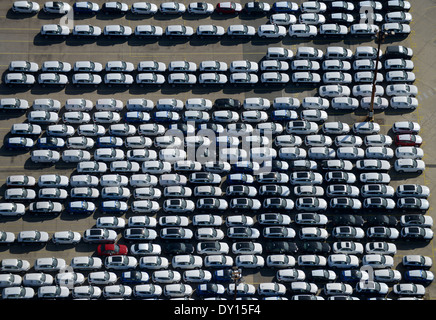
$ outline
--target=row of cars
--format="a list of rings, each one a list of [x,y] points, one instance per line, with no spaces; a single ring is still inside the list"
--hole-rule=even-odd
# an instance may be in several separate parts
[[[357,47],[354,54],[350,49],[334,46],[327,48],[325,52],[317,48],[304,46],[298,48],[295,54],[290,50],[282,47],[271,47],[267,49],[266,59],[259,62],[244,60],[233,61],[229,64],[219,61],[202,61],[197,69],[197,63],[183,60],[170,62],[167,69],[166,64],[155,61],[144,61],[139,63],[136,76],[131,74],[135,69],[134,64],[124,61],[111,61],[106,64],[104,77],[98,73],[103,70],[102,64],[91,61],[80,61],[75,63],[73,69],[70,63],[61,61],[45,61],[37,78],[33,73],[39,71],[38,64],[27,61],[12,61],[4,78],[4,83],[10,86],[23,85],[31,86],[37,82],[42,85],[67,85],[70,81],[67,74],[74,70],[71,82],[76,85],[92,85],[97,86],[103,82],[109,86],[116,85],[130,86],[135,82],[140,85],[161,85],[167,82],[174,86],[179,85],[192,85],[199,83],[203,85],[225,85],[226,83],[254,85],[259,82],[266,84],[286,84],[291,82],[296,85],[340,85],[339,93],[326,93],[320,88],[320,96],[349,96],[352,92],[354,96],[367,96],[372,90],[372,83],[375,75],[377,52],[376,48],[365,46]],[[413,52],[408,48],[400,46],[387,47],[385,54],[379,52],[379,58],[386,58],[383,64],[386,69],[385,73],[377,73],[377,96],[383,96],[385,89],[380,84],[385,82],[387,95],[416,96],[418,91],[413,84],[415,77],[413,71],[414,65],[411,59]],[[353,90],[347,89],[347,85],[353,85]],[[165,77],[164,72],[170,72]],[[353,63],[347,61],[353,59]],[[380,61],[378,67],[382,67]]]
[[[128,224],[121,218],[114,216],[105,216],[97,219],[98,227],[85,230],[82,237],[79,232],[74,232],[70,230],[55,232],[51,237],[46,231],[32,230],[20,231],[16,237],[13,232],[2,231],[2,244],[46,244],[51,242],[57,245],[76,245],[82,240],[86,243],[115,243],[118,239],[117,230],[122,230],[122,241],[127,242],[166,240],[182,240],[186,241],[195,240],[200,254],[228,254],[231,248],[223,241],[227,240],[240,241],[265,241],[276,240],[325,241],[329,240],[350,242],[375,241],[385,241],[392,242],[398,240],[426,242],[433,238],[433,233],[431,229],[433,221],[417,214],[407,214],[400,217],[402,227],[398,230],[395,226],[398,220],[383,216],[379,218],[368,219],[369,226],[365,229],[359,226],[354,226],[363,219],[355,216],[354,225],[341,225],[340,219],[332,219],[340,225],[333,226],[331,230],[327,229],[328,219],[326,215],[319,213],[299,213],[295,215],[296,227],[291,226],[290,216],[286,214],[267,213],[258,215],[261,229],[256,226],[253,218],[243,215],[232,215],[225,217],[226,232],[222,228],[219,217],[214,220],[213,224],[206,219],[211,217],[206,214],[199,214],[192,217],[193,224],[197,227],[193,230],[188,227],[189,223],[188,217],[176,215],[163,215],[158,219],[147,216],[133,216],[128,219]],[[357,244],[353,250],[344,248],[341,253],[363,254],[362,244]],[[248,262],[246,268],[262,268],[264,263],[252,265]],[[244,252],[231,249],[234,254],[243,254]],[[244,265],[238,263],[239,268]]]
[[[241,24],[230,25],[226,30],[223,26],[212,24],[200,25],[195,29],[190,26],[180,24],[170,25],[164,28],[157,25],[138,25],[133,28],[129,26],[119,24],[107,25],[102,28],[98,26],[85,24],[81,25],[75,25],[72,30],[69,27],[57,24],[46,24],[41,27],[40,33],[44,38],[55,37],[61,37],[65,38],[69,36],[80,37],[95,38],[100,36],[113,37],[127,37],[134,36],[140,38],[148,37],[157,38],[165,36],[170,39],[196,36],[202,39],[206,38],[217,39],[226,36],[233,38],[249,38],[254,37],[280,39],[288,36],[292,38],[305,38],[310,39],[319,36],[326,38],[329,37],[375,37],[379,31],[391,36],[407,36],[411,31],[409,24],[395,22],[391,22],[383,24],[379,27],[377,25],[360,23],[351,25],[350,27],[338,23],[312,24],[306,22],[316,19],[322,19],[316,14],[307,14],[300,16],[299,23],[284,25],[292,19],[289,16],[281,14],[276,14],[271,17],[271,24],[261,24],[257,29],[251,25]]]
[[[393,46],[388,47],[385,54],[381,53],[378,58],[384,59],[383,63],[379,61],[378,66],[370,61],[376,59],[377,55],[374,48],[365,46],[357,47],[354,53],[349,49],[339,46],[329,46],[324,51],[305,46],[297,47],[295,54],[290,50],[281,50],[277,47],[270,47],[267,52],[266,57],[260,61],[237,60],[227,63],[223,61],[209,60],[202,61],[198,64],[192,61],[180,60],[171,61],[168,65],[163,62],[152,60],[139,62],[136,67],[133,63],[121,60],[109,61],[104,64],[94,61],[77,61],[72,64],[65,61],[44,61],[40,66],[35,62],[23,60],[11,61],[8,67],[8,72],[23,72],[32,74],[39,73],[54,72],[64,74],[72,72],[79,73],[84,72],[98,74],[105,72],[119,72],[131,74],[135,72],[153,72],[157,73],[174,72],[187,72],[191,73],[202,72],[217,72],[224,73],[247,72],[256,73],[260,71],[313,71],[317,72],[340,71],[348,72],[373,71],[377,68],[380,72],[400,70],[413,71],[414,65],[412,60],[413,52],[398,55],[389,53],[393,50],[405,50],[409,48]],[[275,69],[270,64],[280,62]]]
[[[322,76],[318,73],[309,71],[293,72],[291,76],[286,72],[271,71],[261,73],[259,77],[256,73],[244,72],[234,72],[228,76],[222,73],[210,72],[201,73],[198,77],[194,74],[185,72],[179,72],[171,73],[166,76],[151,72],[138,74],[134,77],[125,73],[106,73],[103,78],[99,75],[88,73],[76,73],[71,76],[71,83],[76,86],[97,87],[103,83],[109,87],[116,86],[124,86],[128,88],[135,84],[142,86],[152,86],[159,87],[167,83],[172,86],[187,86],[192,87],[197,84],[205,86],[224,86],[228,84],[236,86],[254,86],[258,84],[283,86],[288,84],[312,86],[320,86],[319,94],[323,97],[352,96],[358,97],[370,96],[369,88],[371,88],[375,73],[371,71],[356,72],[353,77],[350,73],[340,71],[326,72]],[[412,84],[415,80],[415,74],[409,71],[401,70],[394,71],[387,71],[385,80],[380,72],[377,76],[378,82],[386,81],[386,89],[378,83],[377,87],[377,96],[383,96],[385,92],[388,96],[398,95],[417,96],[417,87]],[[5,74],[4,82],[8,87],[26,86],[30,88],[37,84],[46,87],[66,87],[70,82],[69,77],[63,74],[55,73],[40,73],[36,79],[32,74],[14,73]],[[266,63],[274,66],[281,65],[277,61]],[[242,61],[242,65],[247,65],[250,61]],[[353,84],[351,88],[347,85]]]
[[[36,289],[38,298],[69,298],[71,293],[73,298],[91,299],[106,298],[161,298],[190,297],[194,292],[197,297],[214,299],[236,294],[239,298],[243,297],[281,299],[319,299],[340,297],[357,300],[352,295],[369,298],[386,297],[391,285],[393,293],[398,297],[410,297],[421,298],[425,292],[425,286],[433,281],[434,275],[429,269],[433,264],[429,257],[417,255],[407,255],[403,257],[402,264],[406,269],[403,276],[407,283],[398,283],[402,278],[401,272],[387,267],[392,261],[391,255],[368,254],[361,257],[365,264],[376,266],[371,274],[373,278],[368,283],[369,273],[366,269],[357,270],[359,258],[352,254],[332,254],[327,257],[320,255],[300,255],[296,258],[289,255],[271,255],[267,257],[273,268],[277,268],[275,279],[269,283],[259,283],[257,290],[254,285],[242,283],[236,287],[231,278],[232,268],[220,269],[230,265],[229,259],[234,260],[229,256],[220,263],[216,263],[225,256],[215,255],[200,256],[191,254],[176,255],[169,261],[163,257],[156,266],[157,256],[143,256],[138,259],[134,256],[122,255],[105,257],[104,262],[101,258],[82,256],[72,258],[69,272],[63,272],[67,266],[65,260],[56,258],[39,258],[35,261],[34,272],[27,272],[30,268],[30,264],[27,260],[17,259],[4,259],[1,263],[2,272],[9,272],[0,275],[3,299],[34,298]],[[239,262],[250,261],[250,255],[239,255]],[[211,264],[212,272],[205,268],[207,264]],[[167,269],[170,262],[174,269]],[[83,271],[90,271],[86,278]],[[122,271],[119,278],[115,271]],[[376,261],[381,262],[380,257],[383,261],[377,266]],[[253,257],[261,258],[260,254]]]
[[[192,2],[187,5],[176,1],[164,2],[158,5],[148,2],[135,2],[130,6],[126,3],[115,1],[104,2],[101,7],[96,3],[88,1],[80,1],[76,2],[72,5],[66,2],[58,1],[51,1],[45,2],[42,8],[43,12],[47,14],[66,14],[72,11],[76,14],[98,14],[100,11],[106,14],[125,14],[130,11],[134,14],[141,15],[153,15],[157,13],[179,15],[186,12],[190,14],[210,15],[215,12],[219,14],[239,14],[242,12],[249,14],[288,13],[340,13],[344,12],[349,13],[361,13],[365,11],[361,9],[371,9],[373,16],[369,15],[361,18],[373,18],[379,23],[379,11],[398,11],[405,12],[409,11],[411,7],[410,2],[406,1],[391,0],[386,2],[372,1],[360,1],[356,2],[340,1],[332,1],[328,0],[324,2],[318,1],[304,1],[299,6],[296,2],[286,1],[282,1],[274,2],[271,6],[269,3],[261,1],[250,1],[242,5],[234,1],[219,2],[215,7],[213,4],[205,2]],[[16,13],[36,13],[41,10],[41,6],[37,3],[32,1],[15,1],[12,5],[11,10]]]

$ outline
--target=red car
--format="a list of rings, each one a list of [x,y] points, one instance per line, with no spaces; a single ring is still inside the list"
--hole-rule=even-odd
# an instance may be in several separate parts
[[[123,245],[113,244],[102,244],[97,247],[97,252],[98,256],[105,256],[122,255],[126,255],[128,254],[128,250],[127,246]]]
[[[421,136],[412,134],[400,134],[402,135],[397,135],[395,139],[395,142],[397,146],[414,146],[418,147],[422,144],[422,140],[423,141]]]
[[[235,2],[229,1],[231,2],[221,2],[217,4],[216,8],[216,12],[220,14],[237,14],[241,12],[242,10],[243,9],[241,4]]]

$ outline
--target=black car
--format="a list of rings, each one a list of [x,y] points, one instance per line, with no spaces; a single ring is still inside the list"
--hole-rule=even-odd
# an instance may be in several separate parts
[[[305,254],[320,254],[324,255],[328,254],[331,250],[331,246],[327,243],[315,241],[307,241],[309,242],[304,242],[298,247],[301,252]]]
[[[394,216],[382,215],[375,215],[373,216],[369,216],[366,221],[367,225],[370,226],[379,226],[394,227],[396,226],[398,221]]]
[[[332,221],[333,225],[342,226],[340,225],[347,226],[358,226],[360,227],[364,225],[365,221],[362,216],[357,215],[345,214],[343,215],[336,215],[332,217]]]
[[[164,244],[163,249],[163,251],[169,254],[189,254],[194,253],[194,249],[195,249],[194,245],[193,245],[189,243],[180,243],[176,242],[178,243],[168,243]]]
[[[220,98],[215,100],[214,105],[217,109],[226,108],[237,109],[241,108],[242,105],[240,101],[236,99],[228,98]]]
[[[265,3],[256,1],[253,1],[246,3],[244,7],[244,12],[249,15],[253,14],[254,15],[264,14],[268,12],[269,10],[267,9],[269,9]]]
[[[298,247],[296,243],[284,241],[267,241],[265,244],[265,248],[266,252],[271,253],[289,253],[293,254],[298,252]]]
[[[384,57],[387,59],[394,58],[398,58],[411,59],[413,55],[413,50],[404,46],[398,45],[394,46],[387,46],[384,53]]]

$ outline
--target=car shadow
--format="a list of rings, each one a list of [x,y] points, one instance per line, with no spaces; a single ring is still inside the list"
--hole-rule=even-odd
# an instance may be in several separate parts
[[[131,46],[135,47],[138,46],[146,46],[148,45],[157,43],[159,41],[159,37],[142,37],[134,36],[136,37],[129,38],[128,41],[128,45]]]
[[[120,19],[125,17],[126,15],[127,14],[119,13],[111,13],[103,11],[98,11],[95,17],[98,20],[104,20],[104,21]]]
[[[65,40],[65,44],[68,46],[82,46],[86,45],[95,44],[97,41],[97,37],[82,37],[70,36]]]
[[[155,14],[135,14],[130,11],[125,14],[125,19],[131,21],[137,21],[148,20],[153,19],[154,15]]]
[[[189,44],[192,46],[206,46],[211,44],[215,44],[219,42],[223,38],[221,37],[206,37],[198,36],[197,36],[190,37],[189,42]]]
[[[33,41],[33,45],[38,46],[48,46],[56,44],[60,44],[67,41],[65,40],[69,37],[61,37],[63,36],[57,37],[45,37],[39,33],[35,35]]]
[[[240,44],[245,44],[249,43],[252,39],[252,37],[234,37],[226,35],[227,36],[222,37],[220,41],[220,45],[225,46],[234,46]]]

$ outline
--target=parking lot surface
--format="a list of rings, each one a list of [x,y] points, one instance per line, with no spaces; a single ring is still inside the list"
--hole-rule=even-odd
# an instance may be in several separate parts
[[[167,66],[173,61],[190,61],[199,66],[202,61],[214,60],[224,62],[229,66],[235,61],[251,61],[260,64],[265,59],[269,47],[284,47],[295,53],[302,47],[313,47],[326,52],[328,47],[338,46],[349,49],[354,53],[358,47],[367,46],[377,48],[376,40],[366,37],[325,38],[320,36],[311,39],[286,37],[269,39],[256,36],[247,39],[224,36],[218,39],[195,36],[180,39],[164,36],[157,39],[131,36],[127,39],[101,36],[96,38],[45,38],[39,33],[44,24],[58,24],[62,16],[40,12],[34,15],[22,15],[11,12],[11,3],[1,2],[0,7],[0,68],[5,77],[11,61],[22,60],[35,62],[40,66],[46,61],[63,61],[73,65],[77,61],[96,61],[105,66],[108,61],[128,61],[136,67],[142,61],[159,61]],[[396,189],[399,185],[410,184],[425,185],[432,191],[435,187],[436,175],[433,160],[436,155],[433,138],[436,133],[433,123],[435,119],[432,102],[436,91],[434,87],[436,70],[434,62],[435,45],[434,0],[412,1],[410,26],[412,31],[407,37],[388,37],[381,43],[381,52],[391,45],[402,45],[413,50],[413,72],[416,77],[418,107],[414,110],[395,110],[389,107],[384,110],[375,110],[373,123],[380,126],[380,133],[396,139],[391,127],[398,121],[413,121],[421,126],[419,133],[423,140],[421,147],[424,151],[425,170],[421,174],[396,172],[392,167],[387,172],[390,176],[389,185]],[[129,99],[144,98],[155,102],[166,97],[186,102],[190,98],[204,98],[213,102],[221,98],[232,98],[243,102],[248,98],[264,98],[272,102],[279,97],[291,97],[302,101],[306,97],[319,97],[319,85],[296,84],[291,82],[284,85],[266,85],[259,82],[253,86],[245,85],[203,86],[198,83],[190,86],[164,84],[160,87],[149,85],[112,86],[102,83],[97,88],[85,86],[76,87],[71,83],[61,88],[36,84],[29,88],[8,87],[4,82],[0,85],[0,98],[21,98],[32,104],[35,99],[50,98],[61,102],[60,119],[65,112],[64,104],[68,99],[81,98],[96,102],[100,99],[112,98],[126,103]],[[274,196],[259,196],[259,189],[262,184],[256,181],[253,185],[257,190],[256,198],[263,207],[259,210],[235,210],[229,206],[226,210],[209,212],[221,216],[224,224],[216,229],[223,231],[224,239],[216,239],[231,247],[227,256],[237,259],[231,248],[235,240],[228,236],[229,227],[225,223],[227,216],[243,215],[253,218],[253,227],[260,231],[259,238],[251,240],[262,244],[265,266],[258,269],[242,268],[242,281],[257,288],[262,283],[276,282],[284,284],[288,290],[285,297],[296,295],[290,291],[291,282],[279,282],[276,275],[279,268],[266,266],[268,243],[285,240],[296,243],[301,248],[306,241],[299,232],[304,226],[295,223],[297,199],[293,188],[298,186],[287,182],[291,195],[281,197],[292,201],[293,209],[265,209],[265,200]],[[100,12],[93,16],[74,16],[74,21],[62,20],[70,26],[88,24],[100,27],[117,24],[134,28],[139,25],[149,24],[165,28],[171,25],[191,26],[195,32],[199,25],[220,25],[226,30],[230,25],[245,24],[255,28],[268,23],[270,14],[253,16],[243,13],[236,15],[221,15],[216,12],[203,16],[189,14],[177,15],[135,15],[129,12],[124,15],[106,15]],[[62,160],[50,165],[35,163],[31,160],[31,150],[8,150],[5,145],[13,125],[27,122],[30,109],[23,113],[6,111],[0,114],[0,134],[4,142],[0,152],[0,180],[2,195],[6,190],[7,176],[24,174],[37,178],[42,175],[55,174],[71,177],[77,175],[75,163],[67,163]],[[23,217],[0,217],[0,230],[18,234],[22,231],[33,230],[46,231],[51,237],[55,232],[71,230],[84,235],[85,230],[95,228],[97,218],[109,216],[98,208],[92,215],[70,214],[64,210],[58,215],[38,215],[27,212]],[[0,259],[15,258],[28,260],[33,265],[36,259],[44,257],[62,258],[69,264],[75,256],[95,256],[98,244],[81,242],[73,245],[56,245],[50,241],[43,245],[13,243],[0,246]],[[396,208],[390,212],[362,210],[336,212],[330,206],[331,197],[326,196],[328,183],[323,181],[324,198],[330,207],[319,213],[328,216],[329,222],[319,228],[327,230],[328,237],[315,240],[333,245],[337,240],[331,234],[338,225],[331,222],[334,217],[348,213],[362,216],[366,221],[383,214],[399,219],[406,213]],[[402,262],[405,255],[421,255],[430,257],[435,262],[433,240],[406,241],[399,239],[394,241],[397,249],[390,269],[400,271],[403,284],[406,270]],[[296,233],[292,239],[266,238],[263,233],[268,226],[259,224],[259,214],[268,212],[277,212],[290,216],[293,222],[289,225]],[[367,121],[369,110],[360,107],[355,110],[334,110],[329,106],[327,123],[339,121],[352,127],[354,123]],[[306,271],[306,281],[317,285],[318,290],[312,294],[328,298],[324,290],[325,283],[310,279],[310,269],[332,269],[338,278],[333,282],[342,282],[340,275],[343,269],[326,266],[315,267],[299,266],[297,259],[304,251],[291,254],[296,260],[294,268]],[[192,225],[192,216],[205,212],[169,213],[162,210],[165,201],[170,198],[163,196],[164,186],[157,184],[155,188],[161,190],[162,196],[152,200],[159,204],[160,210],[144,214],[157,219],[170,215],[186,216],[190,218],[187,228],[194,232],[199,228]],[[220,173],[221,181],[213,185],[220,187],[224,194],[219,198],[231,203],[233,196],[225,195],[227,188],[232,184],[227,173]],[[156,240],[146,241],[163,246],[181,241],[164,241],[160,233],[164,226],[158,225],[152,228],[158,235]],[[129,246],[143,241],[128,241],[124,234],[126,228],[117,230],[117,243]],[[431,300],[436,297],[435,284],[427,284],[424,295],[418,297]],[[275,109],[271,107],[264,110],[272,122],[281,123],[285,129],[282,134],[286,134],[287,122],[270,118]],[[423,215],[435,218],[433,196],[428,197],[429,207]],[[142,214],[130,211],[114,215],[125,220]],[[193,190],[198,184],[189,179],[191,172],[177,171],[189,180],[187,186]],[[383,296],[393,299],[399,298],[393,292],[393,284],[389,283],[389,293]],[[132,186],[127,186],[132,195],[125,200],[131,208],[134,199]],[[161,255],[171,262],[174,255],[163,251]],[[371,241],[365,236],[364,240],[353,239],[365,245]],[[125,122],[123,117],[127,110],[124,105],[119,123]],[[200,241],[193,237],[188,242],[196,246]],[[240,120],[246,110],[236,109]],[[191,296],[195,299],[201,299],[197,289]],[[195,251],[191,253],[205,260],[206,256]],[[95,159],[95,146],[88,151]],[[363,184],[358,181],[354,184],[360,191]],[[153,270],[141,269],[151,277]],[[393,167],[396,157],[387,160]],[[361,226],[365,233],[370,226],[366,224]],[[196,205],[199,197],[189,197]],[[358,180],[361,171],[353,170]],[[100,197],[95,202],[97,206],[104,200]],[[202,268],[213,273],[217,268]],[[317,169],[320,174],[325,177],[326,171]],[[351,296],[366,299],[355,292]],[[292,163],[288,158],[281,158],[286,163]],[[69,199],[61,201],[65,208]],[[154,145],[149,149],[163,150]],[[296,171],[286,170],[288,176]],[[251,185],[244,181],[235,184]],[[379,72],[386,77],[386,69]],[[303,108],[295,110],[299,116]],[[364,254],[356,254],[361,261]],[[303,142],[301,148],[309,151]],[[119,277],[123,271],[114,271]],[[104,1],[96,1],[101,7]],[[165,72],[167,82],[170,73]],[[366,199],[359,195],[361,203]],[[436,272],[432,265],[428,270]],[[177,269],[182,275],[185,269]],[[122,146],[122,150],[127,153],[128,149]],[[191,288],[198,289],[195,282]],[[70,124],[76,129],[79,124]],[[401,230],[399,223],[394,228]],[[233,295],[224,295],[230,300]],[[104,123],[106,130],[111,126]],[[103,187],[98,188],[101,196]],[[139,123],[132,123],[138,129]],[[333,142],[337,135],[331,135]],[[26,201],[26,207],[33,201]],[[93,116],[95,109],[88,113]],[[354,289],[356,284],[349,281]],[[132,173],[124,173],[129,178]],[[170,265],[169,270],[177,270]],[[225,72],[229,79],[231,73]],[[280,148],[272,145],[278,152]],[[255,294],[259,299],[264,296]],[[67,189],[71,194],[71,185]],[[86,275],[88,271],[79,271]],[[184,110],[179,112],[182,117]]]

